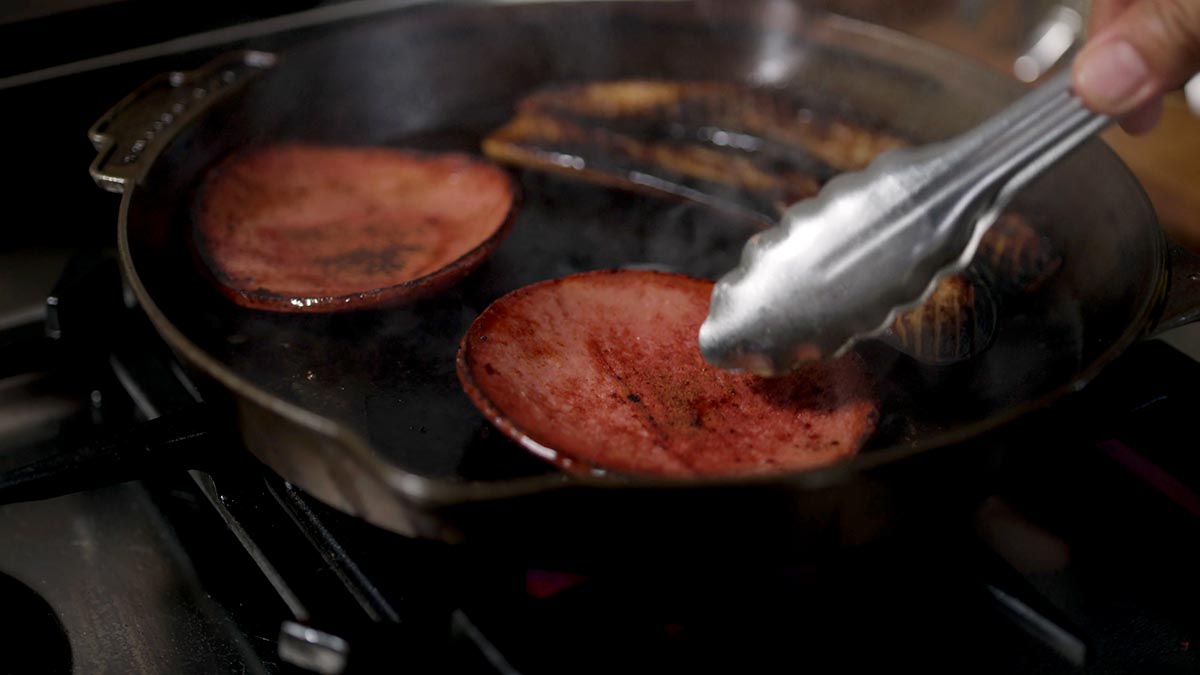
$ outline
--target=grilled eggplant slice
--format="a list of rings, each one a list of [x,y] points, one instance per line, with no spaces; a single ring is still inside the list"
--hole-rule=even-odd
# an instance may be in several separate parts
[[[536,93],[519,103],[517,116],[484,140],[484,151],[493,158],[523,167],[560,172],[612,186],[690,199],[772,224],[786,206],[816,194],[821,184],[838,173],[863,167],[876,155],[903,142],[865,123],[844,122],[848,111],[829,109],[778,90],[754,88],[724,83],[689,83],[632,81],[559,87]]]
[[[1024,217],[1015,213],[1005,213],[1000,216],[981,241],[975,260],[979,269],[1005,293],[1032,293],[1042,287],[1061,267],[1063,260],[1061,253],[1047,238],[1034,229]]]
[[[483,150],[492,159],[520,167],[563,174],[605,186],[697,202],[732,214],[770,224],[784,204],[814,196],[821,185],[811,174],[785,168],[776,174],[752,155],[725,152],[718,148],[697,143],[665,142],[619,134],[599,126],[589,126],[541,112],[520,115],[485,140]]]
[[[565,174],[603,185],[693,201],[773,226],[788,205],[812,196],[835,174],[863,167],[881,152],[905,145],[904,139],[887,132],[881,120],[870,120],[840,106],[785,91],[718,82],[672,82],[637,80],[560,86],[536,92],[520,102],[515,117],[484,140],[485,153],[496,160],[522,167]],[[917,309],[900,318],[883,339],[901,351],[924,362],[942,364],[963,360],[987,347],[995,330],[998,299],[993,290],[1024,292],[1034,290],[1057,270],[1061,260],[1050,244],[1017,215],[1005,215],[982,241],[976,261],[968,272],[943,280],[929,301],[937,306]],[[971,303],[954,309],[951,303]]]
[[[901,138],[888,133],[879,121],[866,119],[845,106],[809,98],[792,91],[720,82],[675,82],[632,80],[558,87],[533,94],[519,104],[520,115],[539,112],[579,122],[585,126],[598,125],[624,135],[649,139],[707,143],[717,147],[779,158],[806,166],[806,172],[824,180],[839,172],[865,167],[879,153],[905,144]]]
[[[897,318],[889,331],[880,337],[884,342],[922,362],[938,365],[944,365],[964,360],[979,352],[989,344],[997,327],[998,309],[996,299],[988,284],[972,271],[945,278],[923,304]]]

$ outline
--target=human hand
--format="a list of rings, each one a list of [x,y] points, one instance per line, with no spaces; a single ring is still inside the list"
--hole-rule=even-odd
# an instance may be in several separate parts
[[[1162,95],[1185,82],[1200,69],[1200,0],[1094,0],[1091,19],[1091,37],[1075,60],[1073,77],[1076,91],[1092,110],[1120,118],[1123,127],[1132,134],[1145,133],[1157,125],[1162,113]]]

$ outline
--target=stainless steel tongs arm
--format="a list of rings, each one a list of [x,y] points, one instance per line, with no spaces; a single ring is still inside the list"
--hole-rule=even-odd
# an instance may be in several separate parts
[[[779,226],[755,236],[746,246],[740,266],[717,283],[709,315],[700,332],[700,346],[707,360],[722,367],[768,374],[783,374],[801,361],[839,355],[860,339],[885,331],[898,314],[924,302],[941,278],[966,268],[986,230],[1019,190],[1111,121],[1088,110],[1072,92],[1070,71],[1064,71],[977,127],[947,142],[885,153],[863,171],[835,177],[816,198],[791,206]]]
[[[937,199],[951,198],[955,195],[976,196],[995,195],[989,206],[998,209],[1006,205],[1015,193],[1083,142],[1109,125],[1111,118],[1090,111],[1071,90],[1071,70],[1064,70],[984,124],[943,145],[939,150],[945,161],[944,180],[931,183],[937,187]]]

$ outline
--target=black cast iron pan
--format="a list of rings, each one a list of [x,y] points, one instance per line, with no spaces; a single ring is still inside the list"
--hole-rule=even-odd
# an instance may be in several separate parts
[[[711,279],[731,267],[753,225],[697,206],[667,202],[530,173],[518,173],[524,203],[510,236],[476,274],[432,300],[401,309],[336,315],[283,315],[240,309],[223,300],[198,273],[187,251],[195,189],[205,170],[226,155],[251,145],[291,140],[477,151],[482,136],[506,120],[518,98],[545,84],[639,77],[748,82],[805,89],[890,121],[897,132],[921,141],[946,137],[978,121],[1019,94],[1018,86],[976,64],[882,29],[834,17],[802,15],[788,3],[586,2],[513,4],[441,4],[419,7],[343,29],[277,56],[236,53],[200,70],[153,81],[118,105],[93,131],[101,155],[92,169],[99,182],[124,193],[119,219],[122,272],[163,339],[235,408],[245,446],[283,477],[339,509],[401,534],[480,543],[580,560],[647,559],[668,552],[724,557],[820,551],[869,540],[896,523],[933,522],[970,490],[987,456],[972,439],[1081,386],[1132,342],[1199,307],[1187,257],[1172,256],[1142,189],[1117,158],[1098,141],[1081,149],[1027,193],[1018,205],[1064,253],[1064,267],[1040,292],[1006,307],[994,345],[982,355],[956,366],[932,368],[869,346],[865,353],[884,391],[882,428],[858,459],[821,470],[769,478],[679,483],[658,480],[567,477],[535,461],[488,426],[459,388],[453,362],[460,338],[474,318],[496,297],[528,283],[590,269],[652,264]]]

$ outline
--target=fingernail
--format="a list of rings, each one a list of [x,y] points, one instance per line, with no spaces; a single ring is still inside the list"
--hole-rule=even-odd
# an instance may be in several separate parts
[[[1141,56],[1128,42],[1117,41],[1098,46],[1084,55],[1076,75],[1083,97],[1091,104],[1110,114],[1123,114],[1137,107],[1145,101],[1138,100],[1138,94],[1149,85],[1149,69]]]

